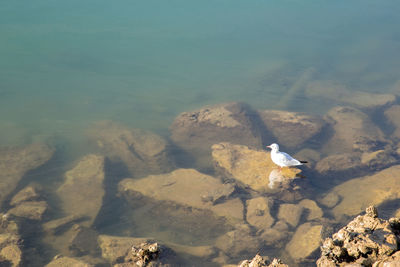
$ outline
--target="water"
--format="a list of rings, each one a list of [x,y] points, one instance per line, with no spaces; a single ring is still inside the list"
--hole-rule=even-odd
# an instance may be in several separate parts
[[[79,1],[75,0],[63,1],[56,0],[18,1],[2,0],[0,5],[0,142],[2,146],[28,144],[32,142],[53,140],[59,149],[59,161],[48,172],[59,178],[55,185],[62,181],[62,171],[70,169],[76,159],[90,151],[84,132],[92,122],[106,119],[120,122],[127,126],[149,130],[168,137],[168,127],[180,112],[196,109],[205,105],[233,101],[243,101],[258,109],[271,109],[275,108],[321,114],[340,103],[318,97],[310,98],[303,92],[307,83],[317,80],[332,81],[342,84],[350,90],[390,94],[399,78],[400,24],[400,4],[394,0],[377,1],[367,0],[323,2],[314,0],[305,2],[292,0],[272,1],[249,0],[186,1],[178,0],[165,1],[155,0],[146,1],[124,0],[113,2],[102,0]],[[162,232],[157,226],[144,228],[149,234]],[[119,223],[125,225],[130,223],[129,214],[125,214]],[[113,232],[106,227],[114,228],[112,223],[99,231]],[[132,218],[137,221],[137,211],[133,211]],[[172,234],[165,231],[166,238],[171,238]],[[300,90],[291,90],[297,85]]]

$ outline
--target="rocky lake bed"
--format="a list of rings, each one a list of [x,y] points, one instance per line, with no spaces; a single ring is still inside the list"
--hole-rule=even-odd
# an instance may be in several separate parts
[[[346,266],[398,266],[400,262],[399,250],[400,232],[400,104],[396,95],[351,92],[331,84],[325,86],[333,89],[323,97],[339,100],[340,105],[321,115],[281,110],[256,110],[244,103],[236,102],[222,103],[179,114],[171,124],[168,137],[142,129],[130,128],[118,122],[98,121],[87,127],[86,136],[91,151],[64,164],[61,147],[51,140],[15,147],[1,147],[0,152],[0,265],[9,266],[283,266]],[[279,143],[283,150],[308,163],[301,167],[277,169],[264,145]],[[315,82],[305,93],[314,97],[319,97],[321,84]],[[376,208],[384,215],[380,220]]]

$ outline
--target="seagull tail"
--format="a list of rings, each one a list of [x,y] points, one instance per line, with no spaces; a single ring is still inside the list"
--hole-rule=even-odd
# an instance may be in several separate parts
[[[308,163],[308,161],[298,161],[303,164]]]

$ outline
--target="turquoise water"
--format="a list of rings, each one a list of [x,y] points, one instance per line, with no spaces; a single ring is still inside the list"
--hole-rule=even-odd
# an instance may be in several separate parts
[[[49,0],[21,1],[1,0],[0,8],[0,145],[17,145],[56,138],[66,141],[70,154],[85,154],[85,129],[93,122],[106,119],[117,121],[131,127],[147,129],[166,136],[171,123],[179,113],[212,104],[230,101],[243,101],[258,109],[272,109],[276,108],[322,114],[339,103],[306,96],[301,88],[293,94],[289,92],[305,74],[310,73],[306,81],[327,80],[344,84],[349,90],[392,94],[400,73],[400,2],[393,0],[315,1],[279,0],[207,0],[197,1],[171,0],[167,1],[155,0],[140,1],[134,0],[107,1],[103,0]],[[147,225],[143,231],[158,232]]]

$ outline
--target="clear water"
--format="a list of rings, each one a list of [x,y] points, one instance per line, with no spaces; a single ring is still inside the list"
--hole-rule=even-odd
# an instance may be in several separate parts
[[[129,0],[110,1],[102,0],[49,0],[21,1],[1,0],[0,8],[0,145],[19,145],[56,137],[66,145],[64,153],[70,157],[67,163],[86,152],[84,130],[94,121],[109,119],[137,128],[148,129],[165,136],[174,117],[181,112],[201,107],[205,105],[230,101],[245,101],[255,108],[266,109],[277,108],[323,114],[337,102],[306,98],[301,90],[287,99],[287,94],[304,73],[312,69],[310,80],[332,80],[344,84],[351,90],[385,93],[393,91],[394,84],[399,80],[400,62],[400,4],[397,0],[311,1],[281,0],[270,1],[252,0],[242,1],[236,0],[170,1],[152,0],[145,1]],[[59,168],[69,168],[60,163]]]

